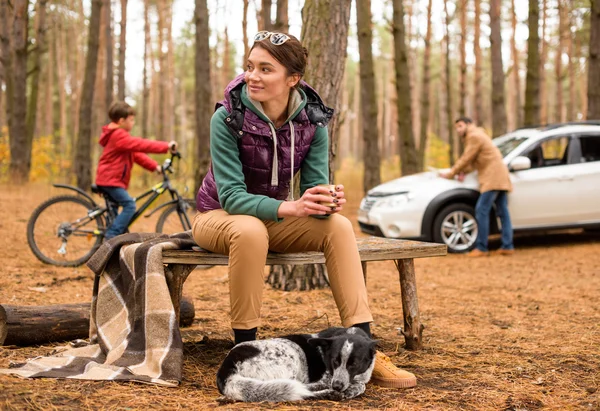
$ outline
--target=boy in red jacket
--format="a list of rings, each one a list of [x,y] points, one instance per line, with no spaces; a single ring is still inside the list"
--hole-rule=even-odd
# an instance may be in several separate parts
[[[96,184],[121,206],[122,210],[105,234],[105,238],[109,239],[125,232],[136,208],[134,199],[129,195],[127,191],[134,162],[151,171],[161,172],[161,168],[156,161],[144,153],[165,153],[170,150],[175,153],[178,144],[174,141],[169,142],[145,140],[141,138],[131,136],[130,132],[135,123],[135,110],[125,102],[120,101],[112,104],[108,113],[111,123],[103,127],[99,142],[104,148],[99,160],[96,177]]]

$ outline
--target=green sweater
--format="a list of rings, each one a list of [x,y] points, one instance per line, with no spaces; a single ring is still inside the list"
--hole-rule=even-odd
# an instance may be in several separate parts
[[[263,220],[281,221],[277,216],[278,208],[283,201],[274,199],[266,196],[248,193],[243,172],[238,145],[238,136],[232,134],[224,122],[228,114],[225,108],[221,106],[212,117],[210,127],[210,148],[213,171],[215,178],[219,200],[224,210],[230,214],[239,215],[251,215]],[[317,185],[328,183],[328,133],[326,127],[317,127],[310,147],[301,167],[301,195],[307,189]],[[273,124],[265,115],[258,103],[252,101],[247,97],[245,85],[242,94],[242,101],[246,108],[251,110],[264,121]],[[292,113],[286,122],[292,121],[306,105],[306,95],[301,91],[301,101],[293,108]]]

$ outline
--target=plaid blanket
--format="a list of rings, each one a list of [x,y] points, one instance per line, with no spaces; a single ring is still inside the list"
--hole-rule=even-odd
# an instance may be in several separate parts
[[[195,244],[190,231],[169,236],[150,233],[134,233],[121,235],[104,243],[86,264],[96,275],[91,306],[89,344],[74,344],[49,357],[37,357],[23,364],[17,364],[16,368],[0,369],[0,374],[12,374],[29,378],[43,377],[94,380],[124,380],[171,386],[176,386],[181,382],[182,370],[182,343],[179,328],[167,285],[162,257],[163,250],[191,248]]]

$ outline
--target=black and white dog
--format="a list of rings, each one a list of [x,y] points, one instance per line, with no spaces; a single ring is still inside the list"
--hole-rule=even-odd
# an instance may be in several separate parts
[[[312,399],[342,400],[356,397],[365,391],[365,384],[370,380],[375,362],[375,349],[376,341],[369,338],[365,332],[358,328],[330,328],[313,335],[307,334],[291,335],[279,338],[241,343],[234,347],[227,355],[217,374],[217,385],[220,392],[229,399],[248,402],[269,401],[273,402]]]

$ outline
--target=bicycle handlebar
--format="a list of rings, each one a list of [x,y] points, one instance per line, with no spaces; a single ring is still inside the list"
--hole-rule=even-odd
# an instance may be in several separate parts
[[[166,172],[173,173],[174,171],[172,167],[174,158],[177,158],[181,160],[182,157],[180,152],[176,151],[177,152],[170,152],[171,156],[164,161],[162,167],[162,173],[165,178],[166,176]]]

